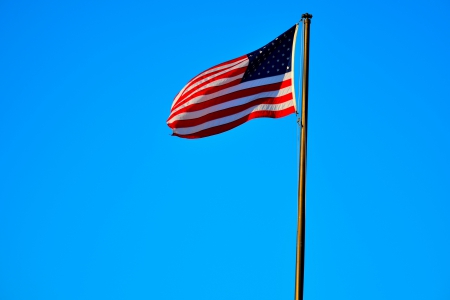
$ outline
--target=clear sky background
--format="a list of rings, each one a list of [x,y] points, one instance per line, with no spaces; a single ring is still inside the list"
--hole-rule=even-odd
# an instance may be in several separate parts
[[[223,134],[199,140],[186,140],[171,136],[166,123],[173,97],[189,79],[209,67],[260,48],[296,23],[304,12],[312,13],[311,36],[305,279],[305,299],[450,299],[450,18],[450,2],[442,0],[416,1],[234,1],[1,1],[0,6],[0,299],[215,299],[293,299],[296,235],[298,150],[296,117],[254,120]]]

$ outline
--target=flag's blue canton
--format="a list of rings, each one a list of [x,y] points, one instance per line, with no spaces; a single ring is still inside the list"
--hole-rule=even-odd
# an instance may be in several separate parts
[[[247,54],[249,61],[249,63],[241,82],[243,82],[283,74],[292,71],[291,63],[292,59],[292,48],[296,24],[294,26],[266,45],[257,50]]]

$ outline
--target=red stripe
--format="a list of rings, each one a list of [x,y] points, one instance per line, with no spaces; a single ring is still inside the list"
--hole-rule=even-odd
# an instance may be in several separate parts
[[[208,70],[202,72],[189,81],[186,85],[186,89],[188,88],[197,82],[203,79],[208,77],[213,76],[213,75],[231,68],[242,62],[238,60],[243,60],[243,58],[246,58],[246,55],[239,58],[220,64],[208,69]],[[221,66],[224,65],[234,63],[232,62],[236,62],[236,63],[225,68],[211,72],[207,74],[203,75],[200,75],[210,70]]]
[[[228,64],[242,60],[248,56],[246,55],[242,55],[242,56],[235,58],[225,62],[221,63],[209,68],[206,70],[198,74],[197,76],[210,70],[215,68],[220,67],[224,65]]]
[[[289,94],[278,97],[268,97],[256,99],[250,102],[240,105],[217,111],[214,111],[208,114],[198,118],[193,119],[181,120],[174,121],[173,123],[168,124],[170,128],[183,128],[196,126],[213,120],[218,119],[236,114],[245,110],[252,107],[262,104],[280,104],[293,99],[291,92]]]
[[[186,89],[190,88],[192,86],[200,81],[204,80],[221,72],[227,71],[228,70],[232,68],[241,63],[242,62],[240,62],[226,68],[214,71],[207,74],[203,75],[188,82],[185,88]]]
[[[209,84],[224,78],[229,78],[241,75],[245,73],[247,67],[234,69],[216,77],[204,82],[204,83],[200,84],[191,90],[188,91],[179,98],[177,102],[171,110],[175,109],[184,103],[195,97],[199,95],[203,95],[210,94],[217,91],[224,89],[224,85],[225,86],[229,87],[235,85],[241,81],[241,78],[237,79],[237,83],[230,85],[229,84],[214,86],[209,87],[199,91],[202,87]]]
[[[211,99],[207,101],[198,103],[194,103],[179,110],[170,114],[168,121],[173,117],[181,113],[188,112],[196,111],[210,107],[219,104],[236,99],[245,97],[264,92],[276,91],[281,89],[287,87],[291,86],[291,78],[284,81],[266,85],[258,86],[246,89],[240,90],[221,96]]]
[[[184,135],[173,133],[174,136],[191,139],[201,138],[213,135],[219,134],[232,129],[252,119],[265,117],[270,118],[279,118],[284,117],[295,112],[295,110],[293,106],[280,111],[260,111],[254,112],[239,119],[229,123],[214,127],[209,128],[192,134]]]

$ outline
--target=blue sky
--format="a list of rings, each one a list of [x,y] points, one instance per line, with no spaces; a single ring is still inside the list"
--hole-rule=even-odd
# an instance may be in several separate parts
[[[296,23],[304,12],[313,14],[311,28],[305,279],[305,299],[450,299],[450,171],[450,84],[450,4],[446,1],[313,1],[309,2],[227,1],[99,2],[21,1],[0,1],[0,299],[292,299],[294,290],[298,150],[296,117],[254,120],[221,135],[195,140],[171,137],[166,122],[173,97],[189,79],[210,66],[256,50]]]

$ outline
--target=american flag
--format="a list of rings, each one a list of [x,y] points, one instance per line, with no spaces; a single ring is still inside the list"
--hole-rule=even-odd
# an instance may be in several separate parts
[[[240,125],[251,119],[264,117],[275,118],[283,117],[296,112],[293,82],[293,64],[295,41],[298,25],[295,25],[266,45],[250,53],[214,66],[201,73],[189,81],[177,95],[173,102],[167,124],[173,131],[173,135],[185,138],[201,138],[221,133]]]

